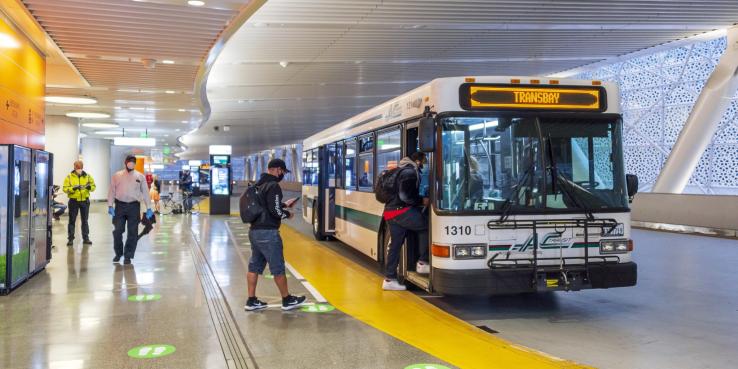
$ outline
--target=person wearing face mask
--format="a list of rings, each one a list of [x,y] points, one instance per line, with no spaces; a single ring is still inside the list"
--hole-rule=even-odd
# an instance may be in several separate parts
[[[79,160],[74,162],[74,170],[68,174],[64,181],[63,190],[67,195],[69,199],[68,210],[69,208],[68,241],[67,246],[73,246],[73,242],[75,237],[76,221],[78,214],[81,214],[81,226],[84,245],[91,245],[92,243],[89,237],[89,227],[88,223],[90,203],[89,196],[96,188],[94,178],[83,170],[83,162]]]
[[[406,290],[405,286],[399,283],[397,279],[397,271],[400,259],[400,254],[403,243],[410,232],[414,232],[417,236],[419,256],[416,266],[416,272],[420,274],[426,274],[430,272],[428,249],[428,223],[424,208],[428,206],[428,198],[422,196],[420,192],[421,186],[422,170],[426,160],[425,154],[421,152],[416,152],[402,159],[399,164],[400,171],[397,175],[397,194],[390,199],[385,205],[383,216],[386,223],[390,228],[391,239],[386,262],[385,277],[382,286],[384,290]]]
[[[115,256],[112,262],[119,262],[121,257],[125,257],[124,264],[130,264],[134,257],[138,239],[138,227],[140,220],[140,201],[144,202],[147,208],[145,216],[149,219],[153,218],[154,214],[151,208],[151,201],[145,176],[135,170],[136,156],[128,155],[124,162],[125,168],[115,173],[112,178],[108,195],[108,213],[113,217],[114,231],[113,230]],[[122,237],[123,231],[127,231],[127,238],[124,246]]]
[[[267,264],[282,297],[282,310],[291,310],[303,305],[306,300],[305,296],[294,296],[289,294],[285,271],[285,265],[283,253],[283,244],[279,231],[282,220],[292,218],[295,214],[284,209],[293,207],[297,199],[292,199],[282,203],[283,196],[281,188],[278,183],[283,179],[285,174],[290,172],[282,159],[273,159],[267,165],[268,171],[264,173],[256,184],[264,206],[264,212],[251,224],[249,235],[252,251],[248,266],[247,280],[248,288],[248,299],[244,310],[251,311],[267,308],[267,303],[258,299],[255,294],[259,275],[263,273]]]

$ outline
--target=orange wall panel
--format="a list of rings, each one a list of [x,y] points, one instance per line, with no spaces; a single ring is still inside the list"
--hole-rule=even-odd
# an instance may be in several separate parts
[[[0,17],[0,32],[13,38],[21,45],[16,48],[0,48],[0,113],[0,143],[13,143],[43,149],[45,140],[45,104],[43,98],[45,94],[46,65],[44,57],[35,49],[27,38],[4,20]]]

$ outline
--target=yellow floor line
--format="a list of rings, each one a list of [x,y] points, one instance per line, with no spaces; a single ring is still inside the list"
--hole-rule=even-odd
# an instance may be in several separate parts
[[[331,304],[345,313],[404,342],[447,362],[462,368],[494,369],[499,368],[591,368],[573,362],[557,358],[516,345],[489,334],[445,312],[410,292],[388,292],[380,290],[382,278],[287,226],[283,226],[284,250],[287,261],[328,299]]]

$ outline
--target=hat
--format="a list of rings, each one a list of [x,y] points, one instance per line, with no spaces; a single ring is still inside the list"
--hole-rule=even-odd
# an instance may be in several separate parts
[[[280,159],[272,159],[268,164],[267,168],[269,169],[274,168],[280,168],[287,173],[290,173],[290,170],[288,170],[284,161]]]
[[[132,162],[134,162],[134,164],[137,160],[135,156],[133,155],[128,155],[125,160],[125,163]]]

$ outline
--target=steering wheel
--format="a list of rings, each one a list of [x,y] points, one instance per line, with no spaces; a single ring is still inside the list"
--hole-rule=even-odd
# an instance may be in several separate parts
[[[599,188],[600,183],[595,181],[594,182],[586,181],[574,181],[576,184],[586,189],[596,189],[598,186]]]

